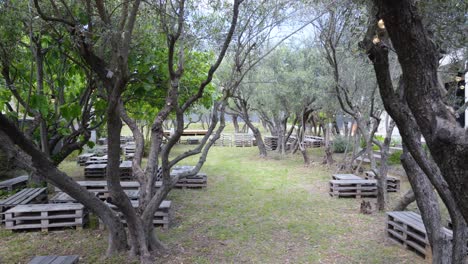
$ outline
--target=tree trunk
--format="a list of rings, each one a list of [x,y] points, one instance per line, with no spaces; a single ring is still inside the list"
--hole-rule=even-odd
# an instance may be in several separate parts
[[[379,174],[377,180],[377,190],[378,188],[377,197],[377,206],[379,211],[385,211],[386,207],[387,199],[387,185],[388,163],[389,151],[391,140],[391,138],[395,124],[392,120],[386,129],[386,136],[383,143],[384,144],[378,143],[381,151],[380,152],[381,157],[379,169]]]
[[[232,120],[235,131],[235,133],[240,133],[239,131],[238,116],[237,114],[233,114],[232,116]]]
[[[43,71],[44,63],[44,56],[41,44],[40,35],[37,40],[34,37],[31,31],[31,45],[33,52],[36,64],[36,70],[37,92],[38,96],[44,96],[44,87],[43,89],[44,81],[44,69]],[[48,133],[46,121],[44,119],[43,113],[39,114],[40,119],[39,123],[40,137],[40,144],[42,152],[48,157],[50,156],[50,153],[48,141]],[[30,181],[39,186],[45,185],[45,179],[42,175],[35,173],[30,174]]]
[[[416,200],[415,195],[412,189],[411,189],[406,192],[406,194],[398,201],[397,205],[392,209],[395,211],[402,211],[406,210],[407,206],[408,206]]]
[[[334,163],[333,156],[332,158],[333,152],[332,147],[330,142],[331,132],[331,124],[329,125],[321,126],[324,132],[325,150],[325,155],[322,164],[326,164],[330,165]]]

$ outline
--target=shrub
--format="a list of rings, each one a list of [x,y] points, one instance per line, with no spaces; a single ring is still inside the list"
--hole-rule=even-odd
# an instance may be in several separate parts
[[[400,157],[401,156],[403,152],[401,151],[396,151],[390,155],[388,159],[388,164],[391,165],[396,165],[401,164]]]
[[[348,148],[352,148],[352,144],[349,144],[349,143],[346,137],[338,135],[338,136],[335,137],[333,141],[333,152],[336,153],[344,153],[346,149],[347,144],[348,146]]]

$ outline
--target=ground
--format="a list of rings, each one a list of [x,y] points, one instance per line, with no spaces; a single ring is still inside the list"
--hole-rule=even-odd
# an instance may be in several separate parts
[[[305,168],[299,155],[281,158],[274,154],[266,159],[259,159],[256,148],[233,148],[213,147],[202,170],[208,174],[208,188],[201,190],[173,190],[167,198],[174,202],[173,226],[168,230],[157,230],[159,237],[171,248],[168,254],[159,258],[156,263],[423,263],[422,258],[387,241],[384,234],[385,220],[384,214],[363,215],[359,213],[360,199],[338,199],[329,197],[327,183],[334,168],[330,168],[320,165],[321,153],[316,149],[311,151],[314,162],[311,166]],[[94,218],[90,227],[82,231],[68,230],[46,234],[29,232],[13,233],[0,227],[0,263],[25,263],[35,255],[66,254],[77,254],[81,256],[80,263],[132,263],[124,256],[118,256],[111,259],[102,259],[106,246],[106,233],[97,229]],[[83,169],[69,161],[60,166],[72,176],[81,177]],[[409,186],[405,183],[401,192],[390,194],[393,203]],[[181,146],[177,150],[182,151],[188,146]]]

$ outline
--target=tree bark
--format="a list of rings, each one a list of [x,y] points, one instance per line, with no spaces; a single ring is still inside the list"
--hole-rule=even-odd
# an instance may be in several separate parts
[[[403,211],[412,203],[416,200],[415,194],[414,193],[412,189],[411,189],[407,191],[405,195],[401,198],[393,209],[395,211]]]

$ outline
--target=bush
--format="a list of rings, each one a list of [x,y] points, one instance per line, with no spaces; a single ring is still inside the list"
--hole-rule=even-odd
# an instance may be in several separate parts
[[[333,141],[333,152],[336,153],[344,153],[346,149],[347,144],[349,149],[353,148],[352,147],[352,144],[349,143],[346,137],[337,135],[339,136],[336,136]]]
[[[403,152],[401,151],[396,151],[390,155],[388,159],[388,164],[391,165],[396,165],[401,164],[400,157],[401,156]]]

